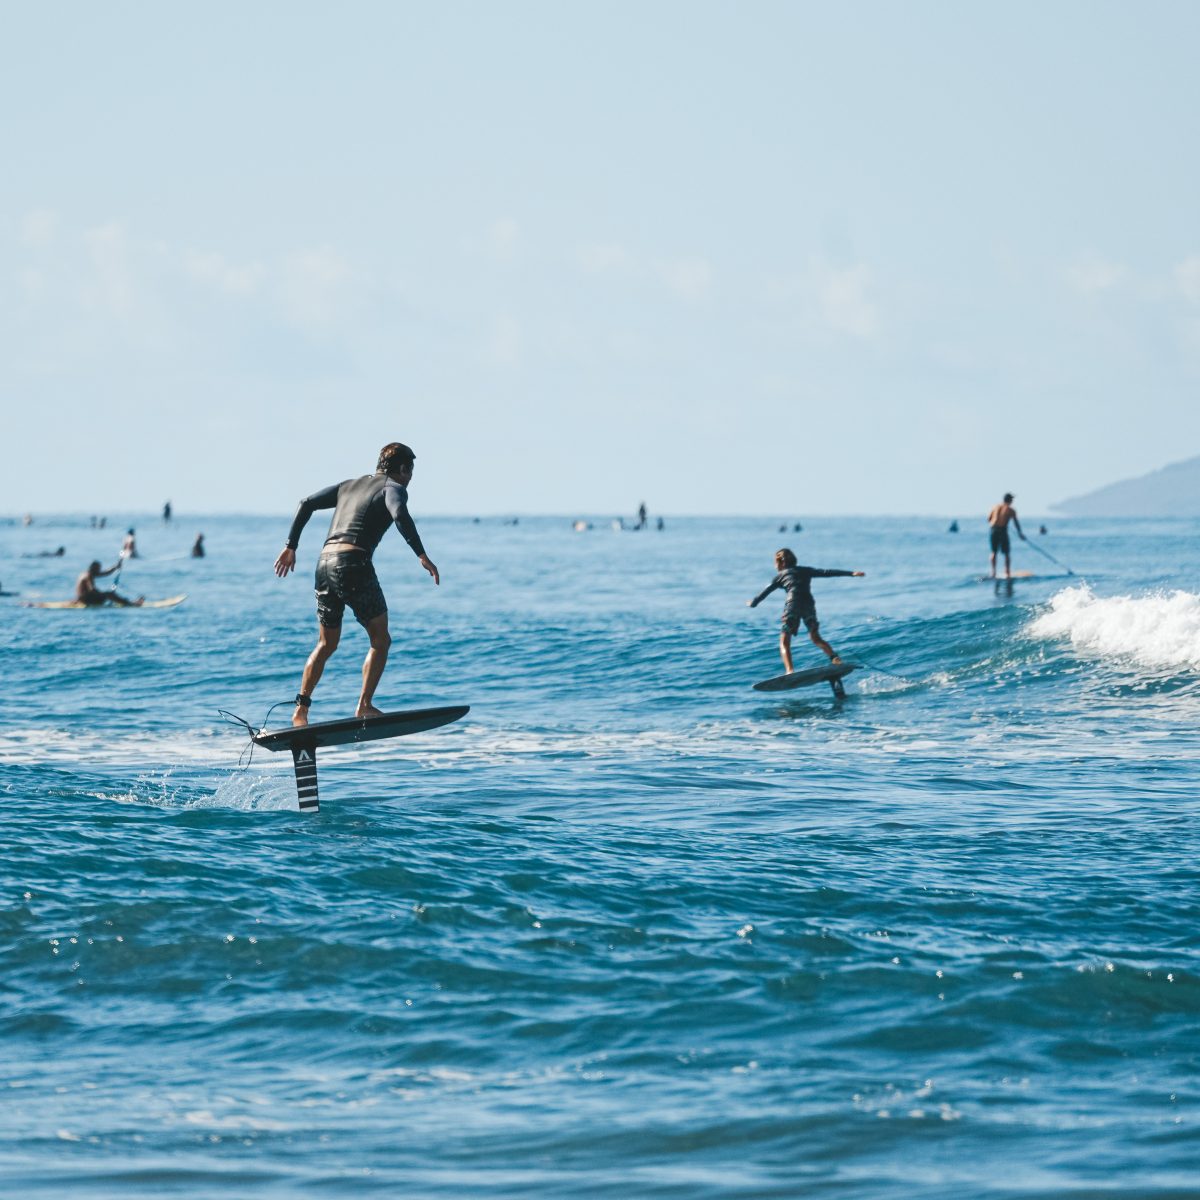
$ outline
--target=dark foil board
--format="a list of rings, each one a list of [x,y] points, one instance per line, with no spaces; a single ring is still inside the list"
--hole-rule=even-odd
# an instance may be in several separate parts
[[[374,718],[353,718],[260,732],[252,740],[270,751],[290,750],[297,745],[316,747],[343,745],[413,734],[436,728],[460,719],[469,712],[469,705],[458,705],[388,713]]]
[[[836,665],[832,664],[794,672],[753,684],[755,690],[767,692],[780,691],[809,686],[824,682],[839,681],[850,673],[859,668],[859,664],[844,662]]]

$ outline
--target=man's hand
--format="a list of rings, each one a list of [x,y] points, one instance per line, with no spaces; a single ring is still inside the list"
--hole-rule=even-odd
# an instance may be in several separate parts
[[[429,559],[427,555],[421,555],[419,561],[424,568],[432,577],[436,585],[440,585],[440,578],[438,570],[435,564]]]
[[[851,573],[853,577],[865,577],[865,572],[861,571],[856,571]]]
[[[274,571],[278,577],[283,578],[294,569],[295,565],[296,557],[295,551],[291,548],[285,546],[275,562],[274,567]]]

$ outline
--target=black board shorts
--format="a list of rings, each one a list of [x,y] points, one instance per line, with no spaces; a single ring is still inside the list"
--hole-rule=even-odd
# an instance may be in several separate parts
[[[319,623],[326,628],[340,628],[348,605],[361,625],[387,612],[387,604],[370,557],[365,553],[352,551],[322,554],[318,561],[315,578],[315,591]]]
[[[782,630],[794,636],[798,633],[801,620],[810,633],[817,633],[819,629],[819,623],[816,612],[815,606],[803,607],[793,607],[789,605],[784,609],[781,621]]]
[[[990,541],[991,550],[993,554],[999,552],[1006,555],[1010,554],[1010,544],[1007,526],[995,527],[991,528]]]

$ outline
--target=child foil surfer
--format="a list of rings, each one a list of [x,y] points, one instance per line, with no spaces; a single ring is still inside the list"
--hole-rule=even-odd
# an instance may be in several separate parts
[[[830,569],[821,569],[797,565],[797,558],[792,550],[784,548],[776,552],[774,559],[777,575],[765,589],[747,603],[749,607],[755,607],[776,589],[784,587],[787,597],[781,620],[780,651],[786,673],[791,674],[794,670],[791,652],[791,638],[798,633],[801,620],[805,625],[813,643],[821,649],[835,665],[843,661],[829,644],[820,636],[814,598],[811,591],[811,579],[819,577],[863,577],[865,572]]]

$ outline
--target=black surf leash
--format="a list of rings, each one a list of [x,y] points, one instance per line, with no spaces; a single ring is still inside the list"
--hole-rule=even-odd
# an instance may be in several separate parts
[[[1034,549],[1055,564],[1066,571],[1068,575],[1073,576],[1076,574],[1069,566],[1059,560],[1035,542],[1034,542],[1027,537],[1023,539]]]
[[[257,745],[255,738],[267,724],[274,709],[288,702],[280,701],[271,706],[266,713],[262,726],[256,728],[243,718],[238,715],[223,709],[217,709],[218,713],[226,723],[244,728],[249,738],[249,742],[239,756],[238,764],[240,769],[248,769],[252,762],[254,751]]]

